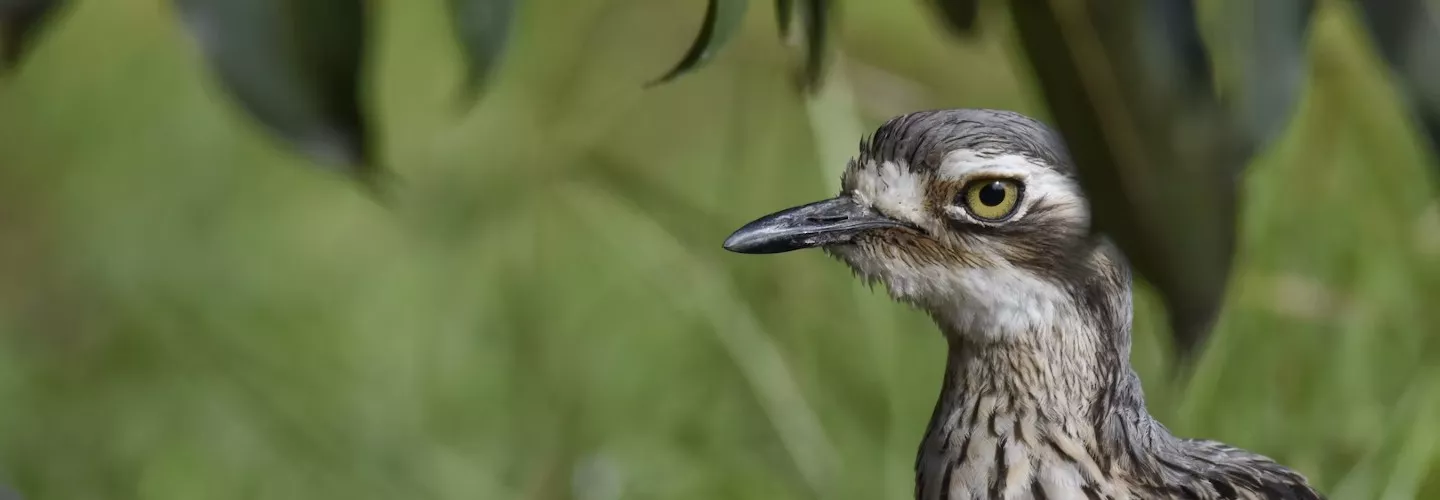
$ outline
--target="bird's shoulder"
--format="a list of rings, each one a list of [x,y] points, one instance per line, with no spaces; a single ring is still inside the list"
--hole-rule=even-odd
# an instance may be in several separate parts
[[[1188,464],[1182,465],[1191,476],[1189,496],[1184,498],[1209,499],[1325,500],[1324,496],[1311,485],[1303,475],[1263,455],[1213,440],[1186,439],[1181,441],[1187,450],[1185,454]]]

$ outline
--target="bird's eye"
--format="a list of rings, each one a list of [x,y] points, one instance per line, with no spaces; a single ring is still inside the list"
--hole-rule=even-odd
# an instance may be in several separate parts
[[[988,179],[967,184],[961,193],[959,202],[975,217],[982,220],[991,222],[1004,220],[1012,215],[1016,210],[1021,193],[1021,187],[1018,182],[1006,179]]]

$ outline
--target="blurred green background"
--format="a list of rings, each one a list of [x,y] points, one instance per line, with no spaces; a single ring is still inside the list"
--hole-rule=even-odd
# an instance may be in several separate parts
[[[935,107],[999,107],[1046,117],[1000,9],[988,9],[979,39],[955,40],[916,2],[845,2],[827,86],[811,100],[796,92],[797,51],[777,41],[770,9],[752,8],[743,33],[713,64],[668,86],[642,88],[683,53],[703,16],[703,2],[527,0],[506,64],[481,105],[461,114],[455,104],[462,70],[442,2],[379,2],[370,94],[380,125],[381,157],[403,182],[390,208],[379,206],[353,184],[281,150],[217,90],[167,4],[148,0],[82,1],[45,36],[20,73],[0,82],[0,479],[32,499],[669,499],[910,498],[914,453],[938,393],[945,346],[926,318],[855,282],[843,266],[814,251],[757,258],[722,252],[722,238],[749,218],[831,193],[860,136],[894,114]],[[1155,415],[1178,434],[1224,440],[1298,467],[1336,499],[1440,498],[1440,214],[1432,165],[1349,11],[1326,2],[1313,30],[1312,77],[1297,117],[1280,144],[1257,160],[1247,175],[1239,262],[1221,323],[1194,378],[1171,382],[1162,310],[1139,288],[1135,356]]]

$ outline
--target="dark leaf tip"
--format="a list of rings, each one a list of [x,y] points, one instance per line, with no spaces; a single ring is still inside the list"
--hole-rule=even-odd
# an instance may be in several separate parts
[[[8,0],[0,2],[0,74],[11,72],[20,64],[36,38],[48,21],[52,19],[63,2],[59,0]]]
[[[957,36],[970,37],[976,34],[976,26],[979,10],[979,0],[932,0],[931,5],[938,12],[948,31]]]
[[[493,73],[502,65],[506,48],[510,40],[516,9],[516,0],[451,0],[452,24],[465,56],[466,71],[458,101],[462,104],[472,103],[479,99],[485,92]]]
[[[647,88],[669,82],[684,74],[697,69],[712,58],[729,40],[738,30],[747,8],[747,0],[708,0],[706,14],[700,31],[695,39],[679,63],[661,77],[646,84]]]

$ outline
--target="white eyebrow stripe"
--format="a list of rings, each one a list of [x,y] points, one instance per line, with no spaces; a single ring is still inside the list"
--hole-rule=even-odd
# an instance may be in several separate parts
[[[973,178],[990,176],[1015,178],[1024,184],[1025,194],[1015,218],[1022,218],[1040,199],[1045,199],[1047,204],[1065,211],[1068,216],[1083,217],[1087,208],[1086,200],[1079,195],[1079,187],[1072,178],[1052,169],[1037,165],[1032,159],[1018,154],[982,154],[973,150],[957,150],[946,155],[937,169],[937,178],[953,181],[967,181]],[[966,213],[947,210],[950,215],[972,219]]]
[[[973,150],[964,149],[952,152],[946,155],[936,170],[939,177],[952,180],[962,180],[979,173],[1026,175],[1037,171],[1037,167],[1032,160],[1024,156],[1015,154],[983,155]],[[1050,172],[1049,169],[1042,169],[1043,171]]]

